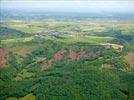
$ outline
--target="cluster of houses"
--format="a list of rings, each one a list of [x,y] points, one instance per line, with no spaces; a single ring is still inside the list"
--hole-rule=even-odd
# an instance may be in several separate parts
[[[48,32],[49,31],[45,32],[39,32],[35,33],[35,36],[47,36],[45,35],[52,36],[57,36],[65,34],[67,34],[67,32],[62,32],[52,31]]]

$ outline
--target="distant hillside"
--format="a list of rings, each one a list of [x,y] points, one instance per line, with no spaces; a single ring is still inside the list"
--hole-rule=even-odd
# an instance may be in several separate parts
[[[28,34],[17,30],[5,27],[0,27],[0,39],[12,38],[19,37],[24,37],[28,36]]]

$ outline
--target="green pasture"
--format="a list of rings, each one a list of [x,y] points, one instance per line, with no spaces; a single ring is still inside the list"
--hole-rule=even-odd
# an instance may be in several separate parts
[[[92,36],[79,36],[75,35],[77,36],[72,36],[68,37],[58,38],[57,41],[65,43],[83,43],[96,44],[105,43],[115,38],[111,37],[106,37]]]

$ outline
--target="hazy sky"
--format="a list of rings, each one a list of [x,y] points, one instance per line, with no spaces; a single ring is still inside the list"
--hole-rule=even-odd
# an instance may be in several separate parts
[[[97,11],[95,12],[104,11],[108,11],[112,12],[110,11],[117,12],[134,12],[134,0],[0,0],[0,6],[5,8],[9,7],[14,8],[19,8],[36,9],[40,9],[56,11],[81,11],[86,12]]]

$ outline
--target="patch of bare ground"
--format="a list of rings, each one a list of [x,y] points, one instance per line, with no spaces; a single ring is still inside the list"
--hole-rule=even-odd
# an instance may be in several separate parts
[[[86,58],[91,58],[96,56],[96,53],[90,52],[81,51],[79,52],[71,51],[68,56],[69,60],[73,60],[72,61],[81,59]]]
[[[107,69],[113,69],[112,65],[110,64],[102,64],[102,66],[100,68],[101,71]]]
[[[53,57],[54,61],[59,61],[63,59],[64,57],[64,52],[63,51],[59,51],[55,53]]]
[[[5,57],[6,53],[6,48],[2,47],[0,47],[0,68],[3,68],[7,63],[7,61]]]
[[[41,65],[42,70],[45,70],[49,69],[50,66],[48,66],[50,65],[46,63]]]
[[[130,52],[124,57],[128,63],[129,65],[130,63],[131,68],[134,69],[134,52]]]
[[[77,59],[78,56],[76,52],[72,51],[71,51],[68,56],[69,59],[73,61]]]
[[[51,68],[52,64],[54,64],[54,60],[52,59],[51,59],[47,61],[42,63],[41,66],[42,70],[47,70]]]
[[[82,57],[85,58],[93,58],[97,56],[96,53],[92,52],[88,52]]]
[[[111,47],[115,49],[122,49],[123,47],[123,45],[116,44],[110,43],[103,43],[100,45],[102,45],[107,48],[110,48]]]

